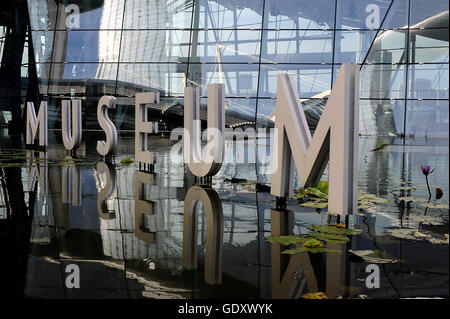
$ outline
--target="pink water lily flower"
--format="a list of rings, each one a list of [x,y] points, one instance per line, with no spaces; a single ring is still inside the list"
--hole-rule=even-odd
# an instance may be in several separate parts
[[[421,166],[422,173],[426,176],[427,176],[432,173],[433,173],[434,169],[433,170],[429,170],[431,169],[429,165],[424,165],[426,166]]]

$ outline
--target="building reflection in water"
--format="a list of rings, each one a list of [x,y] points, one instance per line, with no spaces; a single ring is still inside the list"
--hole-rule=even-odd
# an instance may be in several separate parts
[[[271,298],[300,298],[304,293],[323,291],[331,298],[344,295],[345,262],[347,249],[346,245],[328,244],[329,248],[340,251],[340,253],[315,254],[303,253],[292,256],[282,254],[283,248],[278,244],[271,244]],[[204,264],[204,282],[210,285],[222,284],[223,245],[224,219],[223,215],[222,202],[217,192],[209,186],[193,185],[187,191],[184,200],[183,218],[182,259],[182,266],[188,270],[198,270],[198,220],[201,205],[206,219],[206,232]],[[148,198],[148,187],[158,186],[157,174],[136,170],[135,175],[134,189],[135,221],[135,236],[147,244],[151,245],[156,243],[157,225],[158,216],[157,203]],[[105,219],[111,218],[113,210],[105,209],[105,204],[113,192],[115,175],[113,165],[100,162],[97,166],[98,173],[108,172],[105,186],[99,191],[98,204],[99,216]],[[289,210],[271,209],[270,214],[271,236],[293,235],[294,212]]]
[[[245,177],[251,181],[256,171],[249,165],[225,164],[212,185],[194,185],[191,177],[185,172],[182,164],[175,164],[169,155],[170,145],[161,139],[157,139],[160,160],[155,168],[156,174],[121,165],[100,161],[87,155],[87,165],[80,165],[77,159],[66,158],[64,147],[49,148],[46,152],[27,151],[27,166],[22,168],[8,167],[2,169],[2,202],[9,211],[7,217],[29,209],[30,217],[29,253],[27,253],[25,291],[26,296],[55,296],[63,298],[73,296],[106,296],[113,292],[122,298],[150,296],[163,296],[160,290],[164,288],[164,297],[198,298],[231,296],[242,298],[298,298],[308,292],[322,291],[330,298],[341,297],[356,297],[360,294],[374,294],[379,297],[408,296],[420,288],[424,295],[443,294],[448,277],[447,263],[425,263],[439,258],[419,258],[411,252],[419,250],[425,255],[447,257],[449,252],[437,244],[420,248],[421,243],[393,240],[384,235],[384,229],[396,224],[401,207],[396,206],[394,183],[387,179],[386,171],[392,171],[390,178],[399,181],[407,180],[419,184],[424,177],[413,170],[424,157],[413,149],[409,152],[373,153],[365,152],[376,146],[376,141],[363,138],[362,153],[369,157],[361,160],[360,187],[391,200],[382,212],[365,216],[352,216],[349,226],[364,231],[361,235],[355,236],[345,245],[328,244],[329,248],[339,250],[341,253],[299,254],[291,256],[282,254],[284,247],[265,241],[268,235],[306,234],[310,224],[333,224],[337,221],[327,215],[288,202],[286,208],[277,207],[274,198],[267,193],[248,190],[239,185],[226,184],[223,179],[233,176]],[[350,260],[348,250],[376,249],[386,251],[403,262],[381,267],[381,290],[367,291],[364,284],[366,262]],[[65,266],[69,263],[77,263],[91,286],[80,290],[80,295],[69,294],[64,286]],[[435,156],[439,168],[448,165],[448,157],[439,153],[439,146],[430,146],[427,156]],[[448,182],[441,179],[433,183],[441,185],[448,197]],[[53,165],[54,158],[63,159],[63,165]],[[86,145],[86,155],[96,144]],[[131,153],[125,150],[115,161]],[[27,208],[20,208],[19,195]]]

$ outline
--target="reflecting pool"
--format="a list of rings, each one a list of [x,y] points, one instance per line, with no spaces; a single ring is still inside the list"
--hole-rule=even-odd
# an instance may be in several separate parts
[[[374,137],[361,137],[359,155],[359,188],[364,196],[382,199],[345,218],[328,214],[326,210],[300,206],[297,199],[278,200],[268,192],[270,181],[268,163],[246,164],[235,160],[238,155],[232,149],[227,153],[231,158],[209,184],[195,179],[181,162],[181,153],[170,152],[175,143],[166,137],[154,136],[150,138],[151,150],[157,152],[158,161],[152,171],[123,160],[129,158],[134,161],[134,132],[120,132],[118,152],[106,161],[95,152],[96,141],[103,138],[101,132],[85,132],[82,144],[75,157],[68,155],[62,143],[60,131],[49,131],[49,144],[45,153],[25,149],[23,137],[10,137],[3,131],[0,138],[0,199],[1,269],[2,295],[31,298],[300,298],[307,293],[322,292],[329,298],[385,298],[448,297],[449,264],[449,210],[449,156],[448,139],[416,139],[383,138],[384,147],[377,152],[378,139]],[[295,244],[285,246],[275,241],[268,241],[267,237],[312,234],[312,225],[338,225],[356,231],[343,242],[328,240],[326,252],[301,252],[293,255],[283,254],[288,249],[296,248]],[[429,165],[436,170],[428,177],[432,195],[430,202],[421,165]],[[369,278],[368,265],[375,265],[379,272],[379,287],[372,287]],[[79,288],[70,288],[70,274],[74,264],[79,268]],[[363,254],[368,250],[378,252],[382,258],[369,258]],[[257,148],[268,148],[267,140],[257,140]],[[443,194],[436,200],[436,191],[439,187]],[[297,178],[294,188],[299,189],[301,185]]]

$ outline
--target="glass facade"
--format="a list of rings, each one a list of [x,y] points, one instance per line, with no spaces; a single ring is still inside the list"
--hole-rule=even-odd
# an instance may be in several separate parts
[[[247,299],[298,298],[309,292],[322,292],[329,298],[448,298],[449,102],[448,0],[26,0],[0,2],[0,228],[1,242],[0,294],[22,298],[243,298]],[[274,169],[272,137],[245,138],[235,130],[233,138],[226,136],[223,166],[215,176],[205,179],[195,178],[183,160],[182,141],[169,140],[164,132],[183,126],[184,86],[200,87],[202,96],[200,115],[205,125],[209,83],[223,83],[226,91],[226,126],[269,128],[273,126],[278,74],[287,72],[293,76],[311,130],[315,130],[342,64],[357,63],[361,68],[357,183],[359,208],[354,214],[337,216],[326,208],[328,195],[311,190],[299,191],[306,184],[294,173],[294,196],[277,198],[270,194]],[[141,165],[136,161],[135,118],[135,93],[145,91],[159,91],[162,101],[149,107],[150,120],[159,122],[160,134],[151,134],[145,139],[156,158],[155,165]],[[48,146],[38,152],[25,146],[25,101],[49,102]],[[83,141],[76,150],[68,152],[61,138],[61,100],[82,99]],[[104,94],[117,97],[117,107],[107,111],[118,129],[119,142],[113,156],[99,157],[98,141],[106,139],[97,122],[97,103]],[[294,245],[282,247],[266,237],[282,235],[319,240],[325,251],[306,251],[291,257],[284,253]],[[66,283],[73,278],[66,266],[80,266],[81,286],[75,290]],[[334,234],[355,230],[354,236],[320,235],[313,226],[325,227]],[[380,272],[369,274],[367,265],[380,261]],[[422,166],[429,166],[433,173],[424,176]],[[367,283],[380,277],[377,289]],[[355,252],[373,252],[361,259]],[[332,179],[327,167],[322,180]],[[191,201],[201,189],[200,201]]]
[[[120,0],[77,1],[29,0],[28,4],[40,94],[50,102],[49,126],[60,128],[60,100],[74,97],[83,98],[84,128],[96,128],[96,104],[101,95],[113,95],[118,98],[118,107],[112,114],[118,129],[134,128],[134,93],[142,91],[159,91],[161,95],[160,109],[180,115],[183,107],[183,87],[200,86],[205,106],[207,96],[207,84],[220,82],[225,85],[227,123],[235,125],[251,124],[261,127],[272,127],[278,74],[283,71],[294,75],[300,98],[308,112],[320,114],[342,63],[357,63],[361,65],[360,114],[360,134],[366,135],[435,136],[448,137],[449,111],[449,35],[448,1],[404,0],[318,0],[312,1],[270,0]]]

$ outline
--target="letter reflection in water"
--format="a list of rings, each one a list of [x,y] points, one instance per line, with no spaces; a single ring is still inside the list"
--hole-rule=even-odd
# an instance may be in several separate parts
[[[148,244],[155,243],[156,239],[156,229],[153,227],[146,227],[146,216],[150,217],[154,217],[156,213],[156,202],[146,199],[146,189],[145,185],[156,185],[156,174],[149,173],[140,171],[136,171],[135,180],[135,233],[138,238],[142,240]]]
[[[96,167],[96,170],[99,183],[99,191],[97,201],[97,207],[99,216],[103,219],[115,219],[115,213],[114,209],[108,209],[108,200],[114,192],[116,188],[116,172],[113,164],[104,162],[99,162]],[[105,182],[103,183],[100,182],[100,175],[105,173]]]
[[[206,216],[206,245],[205,268],[205,282],[212,285],[221,283],[222,279],[222,253],[223,231],[223,214],[221,201],[216,191],[209,188],[203,188],[199,186],[192,186],[187,192],[184,205],[184,220],[183,243],[183,267],[187,269],[197,269],[197,242],[198,226],[197,221],[198,209],[198,205],[201,200]]]
[[[279,299],[296,299],[307,293],[324,292],[328,298],[336,298],[345,294],[343,287],[348,285],[344,285],[345,256],[346,256],[345,244],[333,244],[327,243],[327,247],[334,250],[340,250],[340,252],[316,253],[301,252],[291,256],[286,254],[282,254],[282,251],[287,248],[277,243],[271,243],[272,285],[272,298]],[[289,210],[277,210],[271,209],[271,236],[285,236],[293,234],[294,224],[294,213]]]
[[[81,178],[81,171],[80,167],[74,164],[70,164],[62,166],[62,203],[69,203],[71,202],[73,206],[81,206],[81,202],[82,192],[81,188],[82,183]],[[73,161],[73,158],[70,156],[66,156],[64,161]],[[72,199],[70,202],[70,192],[72,192]],[[71,183],[69,183],[69,179],[71,179]]]
[[[41,195],[47,195],[48,191],[48,173],[47,152],[39,152],[39,161],[35,161],[35,152],[31,150],[26,150],[27,167],[28,189],[31,191],[35,190],[36,185],[36,181],[38,182]]]
[[[317,279],[307,253],[296,254],[292,256],[281,254],[283,247],[277,243],[271,243],[272,285],[272,298],[279,299],[295,299],[300,297],[307,292],[314,292],[318,291]],[[271,210],[271,236],[283,236],[292,234],[294,219],[294,213],[291,211],[285,211]]]

